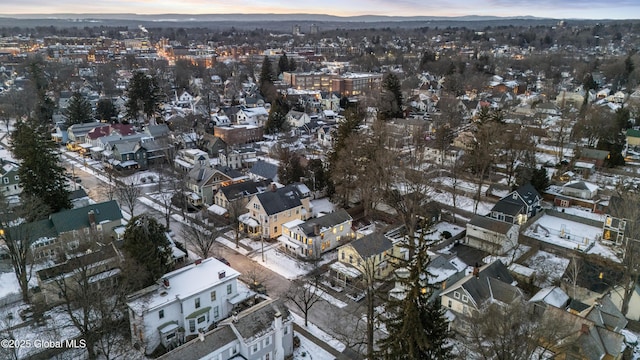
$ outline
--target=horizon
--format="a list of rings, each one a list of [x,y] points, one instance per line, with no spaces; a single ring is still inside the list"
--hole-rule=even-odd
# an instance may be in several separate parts
[[[231,4],[222,1],[192,0],[185,0],[179,3],[169,0],[105,0],[89,4],[82,0],[63,0],[53,3],[48,0],[5,0],[5,6],[1,17],[22,17],[35,16],[39,17],[72,16],[146,16],[261,15],[292,15],[348,17],[382,16],[389,17],[504,17],[508,18],[531,17],[554,19],[627,20],[640,19],[638,15],[630,18],[629,14],[640,14],[640,1],[628,0],[618,1],[615,6],[595,0],[576,1],[572,0],[560,2],[549,0],[435,0],[427,4],[417,0],[358,0],[347,3],[335,0],[329,0],[317,6],[313,3],[309,4],[301,4],[292,0],[240,0]]]

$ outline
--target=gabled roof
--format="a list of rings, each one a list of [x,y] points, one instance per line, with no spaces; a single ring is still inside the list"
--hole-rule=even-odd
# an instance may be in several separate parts
[[[261,160],[257,160],[254,164],[249,171],[251,173],[261,177],[267,179],[275,181],[277,177],[278,166],[274,164]]]
[[[50,215],[50,220],[58,233],[62,233],[74,230],[88,228],[91,226],[89,216],[89,212],[93,211],[93,215],[95,218],[95,223],[99,224],[103,222],[116,221],[122,219],[122,214],[120,208],[115,200],[111,200],[103,203],[93,204],[87,206],[74,209],[64,210]]]
[[[515,216],[523,212],[524,206],[521,202],[514,200],[510,198],[503,198],[495,204],[491,210],[491,212],[496,212],[513,216]]]
[[[498,233],[503,234],[507,234],[510,229],[514,226],[513,224],[497,220],[484,216],[476,215],[470,220],[469,224],[475,226]]]
[[[314,236],[314,228],[319,225],[319,229],[327,229],[339,224],[352,220],[352,218],[344,209],[340,209],[332,213],[327,214],[321,217],[311,219],[299,225],[305,235],[310,236]]]
[[[69,259],[63,263],[52,267],[43,269],[37,272],[38,276],[42,282],[56,277],[71,273],[77,270],[89,269],[94,264],[119,257],[119,254],[112,242],[110,244],[99,248],[99,250],[95,251],[75,257]],[[96,275],[94,274],[88,273],[91,275]]]
[[[560,288],[556,286],[553,286],[542,289],[531,298],[528,302],[544,302],[544,303],[555,307],[564,309],[567,305],[570,299],[570,297]]]
[[[394,244],[385,236],[377,232],[372,233],[367,235],[354,241],[349,244],[363,259],[368,259],[368,258],[382,253],[392,248]]]
[[[534,202],[539,201],[542,197],[539,192],[535,189],[531,183],[527,183],[515,190],[525,203],[529,206],[533,204]],[[514,194],[512,192],[510,195]]]
[[[514,280],[507,268],[499,259],[490,264],[485,265],[478,270],[477,277],[472,274],[466,276],[443,292],[442,295],[446,295],[458,288],[463,288],[469,295],[478,307],[487,300],[492,299],[498,300],[507,303],[522,295],[517,287],[511,285]]]
[[[256,195],[267,215],[273,215],[291,209],[302,206],[301,197],[296,187],[291,185],[289,185],[282,188],[277,189],[274,191],[269,191],[262,193]]]
[[[183,345],[176,348],[157,358],[157,360],[192,359],[201,359],[205,358],[213,352],[237,340],[236,334],[230,326],[219,326],[204,335],[204,340],[202,341],[197,337]]]
[[[271,181],[265,180],[260,181],[247,181],[236,183],[222,187],[219,189],[225,196],[227,200],[231,200],[248,196],[256,194],[265,191],[268,187]]]
[[[618,331],[626,327],[628,321],[624,315],[616,307],[609,297],[605,296],[594,303],[586,312],[584,317],[594,322],[596,325],[601,326],[614,331]]]
[[[239,314],[237,322],[232,322],[231,326],[235,328],[239,334],[245,341],[268,330],[272,327],[276,313],[280,313],[283,319],[287,319],[290,315],[288,308],[284,305],[284,301],[280,299],[276,300],[266,301]]]

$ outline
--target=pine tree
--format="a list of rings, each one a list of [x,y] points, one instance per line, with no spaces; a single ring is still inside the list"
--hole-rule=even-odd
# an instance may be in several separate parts
[[[272,103],[277,99],[278,95],[277,90],[275,87],[274,82],[276,78],[273,71],[273,66],[270,59],[265,55],[263,62],[260,75],[259,89],[261,94],[265,98],[267,102]]]
[[[159,279],[162,275],[171,270],[171,252],[168,241],[165,234],[165,227],[156,221],[158,220],[147,215],[139,215],[130,220],[125,230],[123,248],[128,255],[136,261],[140,266],[144,267],[147,271],[145,282],[146,286],[152,284]]]
[[[397,76],[392,73],[388,73],[383,80],[381,101],[379,111],[379,115],[382,120],[386,120],[396,118],[402,118],[403,114],[402,107],[403,99],[400,82]]]
[[[280,56],[278,64],[278,74],[281,74],[286,71],[289,71],[289,61],[287,56],[284,52],[282,56]]]
[[[71,125],[76,124],[87,123],[92,121],[92,111],[90,103],[78,92],[74,92],[69,102],[66,112],[68,119],[68,124]]]
[[[96,113],[96,118],[99,120],[105,120],[109,121],[116,117],[117,113],[115,108],[111,99],[105,99],[100,99],[97,104]]]
[[[398,259],[403,268],[399,268],[406,272],[409,276],[397,278],[404,288],[404,297],[392,298],[387,305],[386,313],[389,318],[385,321],[388,337],[380,341],[378,358],[389,360],[442,360],[454,358],[449,340],[452,336],[442,308],[436,298],[432,299],[435,288],[428,283],[429,274],[427,268],[429,257],[427,250],[428,244],[422,237],[416,238],[412,236],[407,237],[412,240],[406,242],[406,247],[414,247],[414,257],[408,261]]]
[[[24,195],[38,198],[54,212],[71,207],[65,174],[65,169],[59,165],[58,155],[55,153],[56,147],[53,141],[48,137],[49,133],[45,125],[39,125],[38,120],[33,119],[26,122],[19,121],[16,126],[11,138],[11,150],[20,163],[18,174]]]
[[[127,90],[128,100],[126,105],[128,119],[137,120],[141,112],[147,119],[160,112],[160,100],[159,87],[155,78],[142,72],[136,72],[131,79]]]
[[[279,97],[272,103],[272,107],[270,111],[269,116],[265,125],[265,133],[270,134],[275,134],[287,130],[289,124],[288,124],[286,120],[286,116],[289,111],[288,106],[283,98]]]

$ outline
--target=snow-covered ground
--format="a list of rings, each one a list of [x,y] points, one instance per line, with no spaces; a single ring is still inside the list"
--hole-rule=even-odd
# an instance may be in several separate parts
[[[295,323],[309,332],[319,339],[323,341],[333,348],[340,352],[345,350],[346,346],[342,343],[329,334],[325,332],[309,321],[308,326],[304,326],[304,318],[293,312],[291,312]]]
[[[449,232],[453,238],[454,237],[465,231],[465,228],[461,226],[446,222],[439,222],[430,228],[428,232],[425,237],[428,240],[432,240],[436,241],[442,239],[442,234],[445,232]]]
[[[329,199],[325,198],[321,199],[313,200],[311,202],[312,212],[314,217],[317,217],[319,213],[323,213],[325,214],[333,212],[336,210],[336,205],[332,203]]]
[[[339,308],[343,308],[347,306],[347,303],[344,302],[338,299],[327,293],[323,290],[314,286],[314,285],[307,284],[305,285],[311,288],[313,293],[317,293],[319,297],[331,304]]]
[[[583,251],[594,245],[599,238],[601,233],[601,228],[588,225],[545,214],[528,227],[524,234],[538,240],[554,244],[561,247]]]
[[[466,196],[458,195],[456,197],[456,208],[464,210],[473,213],[474,211],[475,201],[471,198]],[[431,194],[432,199],[437,202],[449,206],[453,206],[453,199],[451,193],[439,190],[435,191]],[[480,201],[478,205],[478,210],[477,214],[483,215],[490,213],[491,208],[496,204],[484,201]]]
[[[556,282],[561,279],[567,268],[571,260],[543,251],[538,251],[523,264],[536,272],[535,281],[535,285],[541,288],[547,287],[552,285]]]
[[[294,350],[293,359],[296,360],[332,360],[336,358],[331,354],[310,340],[298,333],[294,334],[300,339],[300,346]]]

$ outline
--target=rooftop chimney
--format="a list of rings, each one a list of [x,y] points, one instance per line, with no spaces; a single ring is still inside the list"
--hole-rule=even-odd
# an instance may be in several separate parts
[[[170,283],[168,279],[164,278],[163,281],[163,286],[168,289],[169,287],[170,289]]]
[[[581,327],[581,333],[584,334],[588,334],[589,332],[589,325],[584,323],[583,323]]]
[[[475,263],[475,265],[473,271],[473,276],[474,276],[478,278],[479,278],[479,267],[478,263]]]
[[[272,183],[271,186],[271,191],[274,192],[277,190],[277,187],[275,183]]]
[[[201,264],[202,260],[203,259],[197,259],[195,262],[195,264],[196,266]]]
[[[320,234],[320,225],[318,224],[314,224],[313,227],[314,234],[315,236],[319,236]]]
[[[96,224],[96,219],[94,210],[90,210],[88,213],[88,216],[89,222],[91,226],[95,226]]]

